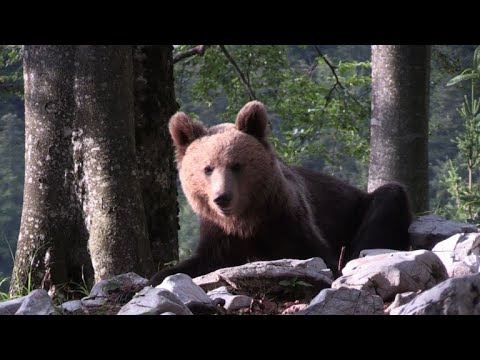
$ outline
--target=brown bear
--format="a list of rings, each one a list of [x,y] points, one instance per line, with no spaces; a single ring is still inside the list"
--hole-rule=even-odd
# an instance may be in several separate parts
[[[171,268],[160,271],[149,281],[149,285],[158,285],[166,276],[176,273],[183,273],[194,277],[225,267],[240,265],[250,261],[288,258],[305,259],[313,257],[321,257],[336,275],[341,251],[344,246],[344,262],[358,256],[361,249],[374,248],[386,248],[407,250],[409,246],[408,228],[411,221],[410,207],[406,191],[400,184],[387,184],[369,194],[333,177],[304,168],[288,166],[276,156],[268,139],[269,127],[266,108],[259,101],[251,101],[244,106],[237,115],[235,124],[225,123],[208,128],[179,111],[170,120],[169,129],[175,146],[177,165],[182,186],[189,203],[200,219],[200,238],[195,252],[191,257]]]

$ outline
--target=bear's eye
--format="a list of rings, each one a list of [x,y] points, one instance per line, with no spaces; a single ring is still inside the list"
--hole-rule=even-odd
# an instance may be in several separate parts
[[[211,175],[214,169],[212,166],[206,166],[204,169],[204,173],[207,175]]]
[[[241,170],[242,166],[240,163],[235,163],[231,166],[231,170],[234,172],[239,172]]]

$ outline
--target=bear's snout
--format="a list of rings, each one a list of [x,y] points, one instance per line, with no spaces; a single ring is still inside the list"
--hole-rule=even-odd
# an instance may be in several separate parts
[[[214,199],[214,202],[221,208],[228,208],[228,207],[230,204],[233,197],[231,193],[224,193]]]

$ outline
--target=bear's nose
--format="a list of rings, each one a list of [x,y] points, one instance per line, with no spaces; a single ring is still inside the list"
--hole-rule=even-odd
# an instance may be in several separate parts
[[[228,207],[232,199],[232,195],[229,193],[225,193],[221,195],[214,199],[214,201],[219,207],[224,208]]]

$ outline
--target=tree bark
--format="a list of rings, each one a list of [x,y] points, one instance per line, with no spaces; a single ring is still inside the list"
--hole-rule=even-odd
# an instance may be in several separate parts
[[[142,45],[133,47],[134,73],[135,133],[136,139],[137,161],[148,232],[154,264],[157,269],[164,264],[174,260],[178,260],[178,214],[179,210],[177,200],[176,173],[173,148],[168,129],[168,121],[178,108],[175,97],[173,71],[172,45],[166,45],[158,46]]]
[[[74,283],[90,286],[92,282],[131,271],[148,277],[156,271],[158,265],[178,258],[176,180],[172,146],[167,127],[170,116],[177,110],[174,93],[172,51],[172,46],[121,46],[26,46],[24,59],[26,126],[26,155],[24,205],[13,279],[10,290],[12,295],[35,288],[55,289],[55,285],[64,284],[67,288]],[[152,247],[155,254],[155,267],[152,259]],[[133,57],[135,53],[135,87]],[[139,125],[135,129],[135,114]]]
[[[368,190],[372,191],[384,184],[392,181],[396,181],[404,184],[408,190],[412,203],[412,210],[416,213],[421,213],[428,210],[428,117],[429,95],[430,57],[430,46],[418,45],[373,45],[372,50],[372,108],[371,131],[371,146]]]
[[[146,224],[140,189],[135,154],[133,91],[133,71],[131,46],[97,46],[79,46],[76,66],[75,93],[77,119],[84,127],[79,139],[83,153],[83,161],[75,165],[83,168],[83,179],[84,185],[83,196],[86,225],[89,232],[89,247],[95,274],[96,281],[133,270],[143,276],[152,274],[153,267],[146,229]]]
[[[75,198],[71,184],[72,166],[71,158],[73,150],[71,140],[74,104],[73,87],[73,74],[75,46],[24,46],[25,116],[25,175],[24,198],[20,230],[10,290],[11,295],[23,294],[34,288],[42,288],[53,291],[55,285],[73,282],[81,283],[82,275],[87,279],[91,278],[92,269],[86,250],[81,251],[82,245],[85,241],[79,205]]]

